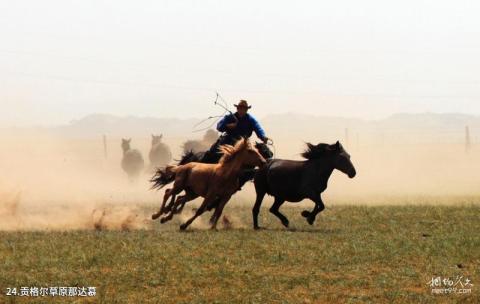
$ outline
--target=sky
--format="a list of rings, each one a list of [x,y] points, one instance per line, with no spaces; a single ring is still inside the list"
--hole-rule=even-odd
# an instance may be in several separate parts
[[[80,0],[0,1],[0,126],[56,125],[65,123],[92,113],[106,113],[121,115],[188,118],[222,114],[222,110],[213,104],[217,90],[231,106],[240,99],[246,99],[253,105],[252,112],[255,116],[289,112],[374,119],[381,118],[400,112],[453,112],[480,115],[480,2],[476,1],[286,1],[211,1],[122,1]]]

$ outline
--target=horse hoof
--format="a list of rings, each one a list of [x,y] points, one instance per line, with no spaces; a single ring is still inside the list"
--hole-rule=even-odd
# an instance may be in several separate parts
[[[168,221],[166,218],[162,218],[160,221],[161,225],[162,224]]]
[[[183,224],[181,225],[180,226],[180,230],[183,231],[188,227],[184,224]]]
[[[261,230],[266,230],[266,228],[258,226],[254,227],[254,230],[258,231]]]
[[[303,217],[308,218],[310,216],[310,212],[305,210],[306,211],[302,211],[301,214]]]
[[[287,229],[289,227],[289,223],[287,220],[286,222],[282,222],[282,223]]]
[[[307,222],[311,225],[313,225],[315,220],[313,219],[307,218]]]
[[[160,214],[153,214],[152,216],[152,220],[155,220],[159,218]]]

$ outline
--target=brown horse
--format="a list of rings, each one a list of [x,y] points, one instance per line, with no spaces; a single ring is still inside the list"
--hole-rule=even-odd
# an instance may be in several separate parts
[[[152,140],[151,149],[149,153],[150,166],[150,170],[157,168],[155,167],[160,167],[168,165],[172,159],[172,154],[170,149],[168,145],[162,142],[163,134],[157,136],[152,134]]]
[[[168,215],[162,219],[162,223],[171,219],[186,203],[200,196],[204,198],[203,202],[196,212],[194,216],[180,226],[181,231],[185,229],[199,216],[214,205],[215,211],[210,220],[213,229],[215,229],[217,222],[221,215],[224,207],[231,197],[239,188],[239,176],[245,166],[260,166],[265,164],[266,160],[252,147],[247,139],[242,139],[233,146],[227,145],[221,146],[223,156],[218,164],[208,164],[193,162],[179,166],[168,166],[166,172],[169,174],[173,174],[175,179],[173,188],[166,190],[161,208],[158,212],[152,215],[152,219],[157,219],[162,215],[166,203],[171,196],[173,202],[176,195],[185,190],[186,194],[178,198],[175,202]],[[158,176],[151,180],[155,183],[154,188],[160,188],[165,185],[160,183],[162,176]]]
[[[122,169],[126,172],[131,182],[136,181],[144,167],[144,160],[140,151],[136,149],[131,149],[130,144],[132,139],[122,139],[122,143],[121,145],[123,152],[123,157],[121,161],[121,165]]]

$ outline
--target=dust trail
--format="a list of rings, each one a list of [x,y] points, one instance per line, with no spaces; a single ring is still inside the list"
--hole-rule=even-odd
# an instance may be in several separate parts
[[[249,228],[249,226],[241,220],[241,218],[233,214],[233,212],[224,212],[224,214],[222,217],[221,222],[223,229],[242,229]]]
[[[233,215],[239,210],[225,210],[222,216],[217,224],[217,229],[226,229],[224,230],[233,229],[242,229],[250,227],[242,221],[239,216]],[[195,220],[190,226],[190,227],[194,229],[203,230],[210,229],[211,225],[209,222],[210,217],[214,213],[208,212],[202,215]],[[178,223],[184,223],[189,219],[195,214],[196,208],[190,209],[184,209],[182,213],[177,215]]]
[[[124,231],[145,229],[146,230],[151,228],[150,224],[137,207],[125,206],[97,206],[93,204],[87,204],[35,206],[26,204],[22,204],[20,193],[3,193],[0,197],[0,231],[34,231],[43,230],[54,231],[77,230],[120,230]]]
[[[0,196],[0,217],[14,217],[17,215],[18,209],[19,204],[21,196],[21,192],[18,192],[14,193],[1,193]]]
[[[150,222],[140,214],[139,210],[134,208],[124,206],[126,207],[108,208],[102,208],[93,210],[92,215],[91,224],[95,230],[120,230],[124,231],[137,230],[146,230],[150,228]]]
[[[211,225],[210,225],[206,216],[209,213],[207,213],[202,216],[197,218],[189,227],[194,229],[203,230],[210,229]],[[176,217],[179,219],[180,223],[184,223],[194,215],[196,210],[195,208],[191,209],[184,209],[182,213],[178,214]]]

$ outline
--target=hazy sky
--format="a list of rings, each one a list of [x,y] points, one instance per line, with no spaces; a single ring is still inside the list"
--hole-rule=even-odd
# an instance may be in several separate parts
[[[14,1],[0,0],[0,125],[59,124],[92,113],[170,117],[201,117],[223,112],[212,104],[217,89],[231,104],[242,97],[253,104],[254,115],[261,117],[269,113],[294,112],[372,118],[381,118],[396,112],[456,112],[480,114],[480,1],[267,1],[180,1],[102,1],[98,0]]]

